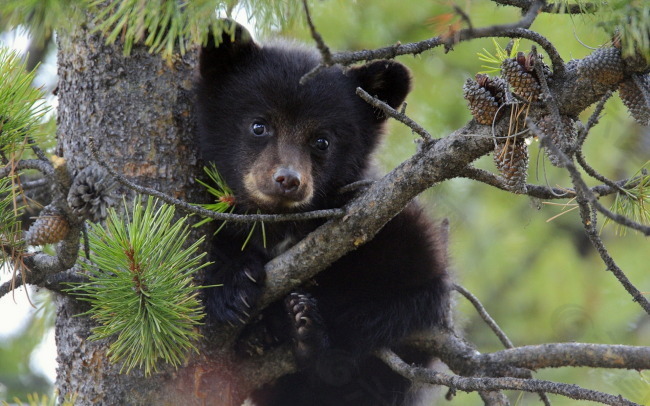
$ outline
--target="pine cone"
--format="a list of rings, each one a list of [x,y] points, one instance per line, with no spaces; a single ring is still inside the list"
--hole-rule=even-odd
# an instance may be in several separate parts
[[[611,46],[610,48],[602,48],[597,50],[580,61],[578,65],[578,73],[581,75],[605,85],[612,85],[620,82],[623,78],[624,65],[621,56],[620,50]]]
[[[561,116],[561,121],[560,125],[555,121],[551,115],[546,115],[539,120],[536,124],[539,130],[545,135],[549,136],[553,144],[561,151],[568,155],[571,155],[575,147],[578,133],[575,126],[575,122],[570,116]],[[564,166],[559,157],[550,150],[546,148],[545,151],[551,163],[555,166],[560,167]]]
[[[490,78],[486,75],[481,74],[477,74],[475,81],[468,78],[463,88],[464,96],[468,103],[471,112],[473,116],[479,124],[487,125],[491,125],[494,120],[498,119],[497,114],[501,115],[499,108],[505,101],[506,84],[501,78]]]
[[[541,93],[541,87],[534,71],[534,67],[536,62],[533,54],[526,55],[521,52],[519,52],[516,58],[506,59],[502,62],[502,75],[510,85],[513,92],[525,100],[536,101]],[[548,67],[547,70],[550,74]]]
[[[632,116],[639,124],[647,126],[650,125],[650,107],[649,103],[650,97],[650,74],[636,76],[641,85],[641,89],[637,84],[633,78],[629,78],[619,84],[619,94],[623,102],[628,109]]]
[[[42,245],[55,243],[60,241],[66,237],[70,229],[68,221],[64,214],[58,209],[49,205],[44,208],[25,234],[25,240],[28,245]]]
[[[74,213],[91,221],[95,222],[99,222],[105,219],[107,215],[107,209],[115,204],[115,198],[112,193],[116,183],[112,177],[102,168],[95,165],[91,165],[82,170],[74,179],[67,198],[68,203]]]
[[[523,139],[516,138],[514,139],[509,139],[504,143],[499,143],[495,146],[494,157],[495,164],[503,177],[509,190],[515,193],[526,193],[527,189],[526,185],[528,164],[529,158],[527,144]]]

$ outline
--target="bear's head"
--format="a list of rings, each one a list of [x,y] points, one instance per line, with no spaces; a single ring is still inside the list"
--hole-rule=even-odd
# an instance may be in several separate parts
[[[197,84],[197,114],[202,158],[214,163],[227,184],[233,189],[238,207],[269,212],[298,211],[330,207],[337,200],[337,190],[343,186],[363,178],[370,160],[370,155],[378,143],[386,117],[357,96],[355,92],[358,86],[397,109],[410,90],[410,74],[406,67],[397,62],[383,60],[349,68],[337,66],[325,68],[304,84],[299,83],[301,78],[318,65],[321,56],[315,51],[292,43],[280,42],[262,46],[256,43],[242,26],[229,22],[231,30],[226,30],[218,42],[211,37],[200,53],[200,77]]]

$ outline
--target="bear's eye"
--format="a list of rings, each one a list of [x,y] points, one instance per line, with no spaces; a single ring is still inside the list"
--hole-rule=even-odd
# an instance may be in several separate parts
[[[313,142],[313,147],[321,151],[323,151],[327,150],[329,146],[329,141],[325,138],[321,137],[317,139]]]
[[[251,125],[251,130],[253,134],[253,135],[258,136],[258,137],[267,135],[268,133],[267,125],[262,122],[256,121]]]

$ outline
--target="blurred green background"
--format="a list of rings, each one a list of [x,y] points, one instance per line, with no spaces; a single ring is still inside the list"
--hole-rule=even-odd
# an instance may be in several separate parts
[[[567,208],[504,192],[473,181],[456,179],[435,186],[420,196],[433,217],[449,219],[451,224],[450,252],[456,281],[475,293],[516,345],[577,341],[592,343],[650,345],[650,319],[611,275],[585,236],[575,209],[550,221]],[[447,27],[437,17],[451,12],[450,2],[427,0],[329,0],[310,2],[314,21],[327,44],[334,50],[356,50],[421,40],[437,35]],[[406,112],[436,137],[442,137],[462,126],[471,118],[462,95],[463,81],[484,69],[476,54],[486,49],[494,54],[493,40],[485,39],[458,44],[447,55],[441,47],[417,56],[404,56],[397,59],[412,69],[414,84]],[[646,162],[650,154],[650,130],[634,123],[616,95],[606,105],[604,117],[588,138],[585,148],[586,159],[599,171],[613,180],[634,175]],[[579,368],[561,368],[536,372],[537,378],[577,384],[584,387],[622,395],[640,404],[650,405],[650,373]],[[589,16],[541,15],[532,27],[553,42],[565,60],[584,57],[610,38]],[[36,323],[12,336],[0,338],[0,382],[11,383],[39,379],[29,367],[29,355],[51,323],[51,318],[35,314]],[[650,265],[647,239],[633,231],[619,237],[611,224],[602,228],[602,237],[612,256],[640,291],[650,292]],[[457,296],[457,325],[483,353],[503,348],[464,298]],[[391,122],[378,161],[387,172],[414,152],[416,136],[400,123]],[[497,7],[491,1],[457,1],[476,26],[515,22],[520,16],[519,10],[511,7]],[[530,146],[529,183],[570,188],[567,174],[549,164],[536,142]],[[278,35],[313,43],[300,15],[295,23],[279,29],[257,33],[260,39]],[[35,390],[47,392],[48,380],[38,385],[11,385],[4,391],[0,388],[0,401]],[[482,405],[477,395],[458,392],[454,405]],[[536,395],[511,393],[513,404],[539,404]],[[550,395],[554,405],[592,404]],[[495,171],[489,155],[476,162],[477,167]],[[519,49],[529,51],[531,43],[523,40]],[[295,13],[300,14],[299,2],[290,2]],[[592,106],[581,118],[585,122],[592,110]],[[604,203],[611,206],[612,198],[604,198]],[[504,47],[508,39],[499,39]]]

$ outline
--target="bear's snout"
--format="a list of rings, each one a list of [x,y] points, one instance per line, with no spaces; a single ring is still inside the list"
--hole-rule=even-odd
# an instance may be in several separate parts
[[[273,177],[277,187],[279,188],[280,192],[286,195],[293,194],[298,190],[301,183],[301,177],[300,173],[290,168],[280,168],[274,173]]]
[[[266,166],[267,161],[262,158],[244,178],[244,182],[247,198],[251,200],[261,209],[272,211],[296,210],[310,202],[313,196],[313,188],[311,176],[307,168],[284,164]]]

